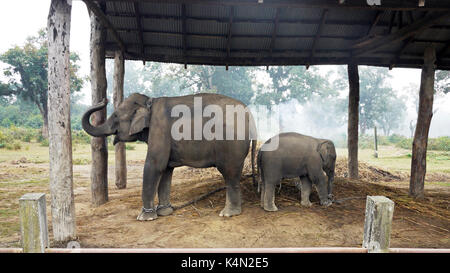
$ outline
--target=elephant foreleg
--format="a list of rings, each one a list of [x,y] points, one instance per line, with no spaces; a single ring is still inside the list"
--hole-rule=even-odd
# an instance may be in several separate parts
[[[318,193],[320,201],[320,204],[324,206],[330,206],[332,202],[331,201],[328,197],[328,191],[327,180],[325,175],[322,170],[322,169],[318,170],[312,169],[309,173],[309,178],[316,186]]]
[[[167,168],[163,174],[160,181],[158,188],[158,199],[159,203],[157,209],[157,215],[160,216],[165,216],[169,215],[173,213],[173,209],[170,202],[170,197],[171,185],[173,170],[175,168]]]
[[[161,179],[163,172],[158,170],[154,166],[151,162],[146,162],[144,166],[144,174],[142,196],[143,204],[143,208],[141,214],[137,218],[137,220],[144,221],[157,219],[157,214],[154,202],[159,183]]]

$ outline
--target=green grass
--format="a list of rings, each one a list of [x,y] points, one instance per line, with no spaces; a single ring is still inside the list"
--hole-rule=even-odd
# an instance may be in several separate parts
[[[22,159],[24,157],[31,163],[49,163],[49,154],[48,147],[42,145],[34,142],[35,143],[22,143],[22,149],[18,150],[14,150],[0,149],[0,163],[5,162],[9,162]],[[78,165],[85,165],[91,163],[91,153],[90,144],[74,144],[72,148],[73,164]],[[146,157],[147,145],[143,143],[126,144],[127,160],[145,160]],[[108,162],[112,164],[114,161],[114,148],[108,148]]]
[[[378,158],[374,158],[374,149],[360,149],[358,155],[359,160],[367,163],[371,165],[376,166],[389,171],[396,171],[409,172],[411,167],[411,150],[403,149],[392,146],[379,146],[378,154]],[[450,153],[443,151],[427,151],[427,173],[439,172],[442,173],[450,173]],[[338,157],[348,157],[347,149],[339,148],[337,150]]]

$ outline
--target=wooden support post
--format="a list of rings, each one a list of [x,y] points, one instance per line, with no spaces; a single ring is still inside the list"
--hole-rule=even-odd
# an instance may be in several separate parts
[[[115,54],[114,65],[113,88],[113,93],[114,109],[116,109],[124,99],[124,56],[122,51],[116,51]],[[127,180],[126,152],[124,142],[120,142],[115,145],[115,183],[118,189],[122,189],[126,188]]]
[[[352,179],[358,179],[358,136],[359,114],[359,103],[360,99],[359,90],[359,81],[358,66],[354,63],[348,65],[349,92],[348,115],[348,163],[349,177]]]
[[[377,158],[378,158],[378,149],[377,134],[377,128],[375,125],[374,130],[374,151],[375,149],[374,157]]]
[[[21,240],[24,253],[45,253],[45,248],[49,246],[46,207],[45,193],[29,193],[24,195],[19,199],[21,230]]]
[[[71,9],[72,7],[69,1],[63,0],[52,0],[50,6],[48,18],[48,108],[49,134],[49,160],[50,170],[49,170],[53,235],[56,242],[63,242],[76,238],[75,211],[73,189],[72,148],[70,113],[70,79],[69,58],[70,54],[69,45],[70,39]]]
[[[424,197],[424,183],[426,171],[426,158],[428,138],[429,130],[433,112],[434,81],[435,77],[435,68],[436,54],[434,46],[430,46],[425,49],[424,58],[424,64],[422,69],[420,90],[419,97],[419,105],[418,116],[413,143],[411,167],[411,173],[409,195],[419,199]]]
[[[367,196],[365,215],[364,234],[362,247],[367,248],[369,253],[385,253],[389,252],[391,230],[394,207],[394,202],[383,196]]]
[[[90,46],[91,74],[92,105],[98,104],[106,98],[107,83],[106,79],[105,62],[105,53],[106,29],[102,24],[98,17],[89,8],[89,13],[91,25]],[[98,206],[107,202],[108,201],[107,166],[108,154],[106,137],[92,137],[91,142],[92,159],[91,176],[91,182],[92,204]],[[97,126],[105,122],[106,118],[106,106],[105,108],[92,114],[92,125]]]

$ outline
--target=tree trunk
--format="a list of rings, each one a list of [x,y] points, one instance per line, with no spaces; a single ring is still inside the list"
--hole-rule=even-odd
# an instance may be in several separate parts
[[[42,136],[46,139],[48,139],[49,135],[48,128],[48,109],[46,109],[47,111],[45,112],[44,110],[43,115],[43,119]]]
[[[352,63],[348,65],[349,92],[348,117],[348,163],[349,177],[352,179],[358,179],[358,136],[359,114],[359,102],[360,98],[359,91],[359,79],[358,68],[357,64]]]
[[[94,105],[99,103],[106,98],[107,83],[106,79],[105,62],[105,51],[106,29],[95,15],[95,14],[89,11],[91,26],[90,46],[91,74],[92,104]],[[107,202],[108,201],[107,164],[108,154],[106,137],[92,137],[91,142],[92,159],[91,174],[91,182],[92,204],[98,206]],[[92,125],[97,126],[105,122],[106,118],[106,106],[104,109],[92,114]]]
[[[54,239],[57,242],[64,242],[76,238],[75,207],[74,205],[73,184],[72,153],[70,113],[70,93],[69,50],[71,15],[71,3],[65,0],[52,0],[51,3],[48,18],[48,96],[49,146],[49,150],[51,207],[52,222]]]
[[[419,97],[419,107],[418,116],[413,143],[411,167],[411,173],[409,195],[417,199],[420,199],[424,197],[424,183],[426,171],[426,158],[428,138],[429,130],[433,112],[434,81],[435,75],[435,69],[436,53],[434,47],[429,47],[425,49],[424,58],[424,64],[422,69],[420,90]]]
[[[124,89],[123,91],[124,83],[124,57],[122,51],[115,51],[114,68],[113,93],[114,108],[117,109],[117,108],[123,100],[124,94]],[[125,147],[125,143],[120,142],[115,145],[115,183],[118,189],[122,189],[126,188],[127,180],[126,152]]]

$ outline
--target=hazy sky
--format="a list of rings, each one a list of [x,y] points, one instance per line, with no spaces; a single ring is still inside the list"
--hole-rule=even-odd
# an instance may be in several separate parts
[[[12,1],[0,1],[0,52],[3,52],[14,45],[21,45],[28,36],[35,35],[40,28],[45,28],[47,23],[47,17],[49,9],[50,0],[16,0]],[[73,0],[72,13],[70,50],[78,53],[81,58],[81,74],[85,75],[89,75],[89,36],[90,32],[89,23],[89,18],[85,4],[81,1],[77,0]],[[420,81],[420,69],[405,69],[395,68],[389,72],[393,76],[390,82],[395,91],[400,92],[412,83],[419,85]],[[447,123],[444,127],[449,128],[442,131],[442,127],[432,123],[431,134],[434,135],[450,134],[450,110],[448,106],[450,103],[449,95],[440,103],[444,105],[438,105],[440,110],[436,113],[443,116],[438,118],[438,120],[443,120]],[[84,101],[89,104],[90,96],[89,84],[86,84],[83,91],[85,97]],[[320,68],[324,70],[333,69],[333,65]]]

